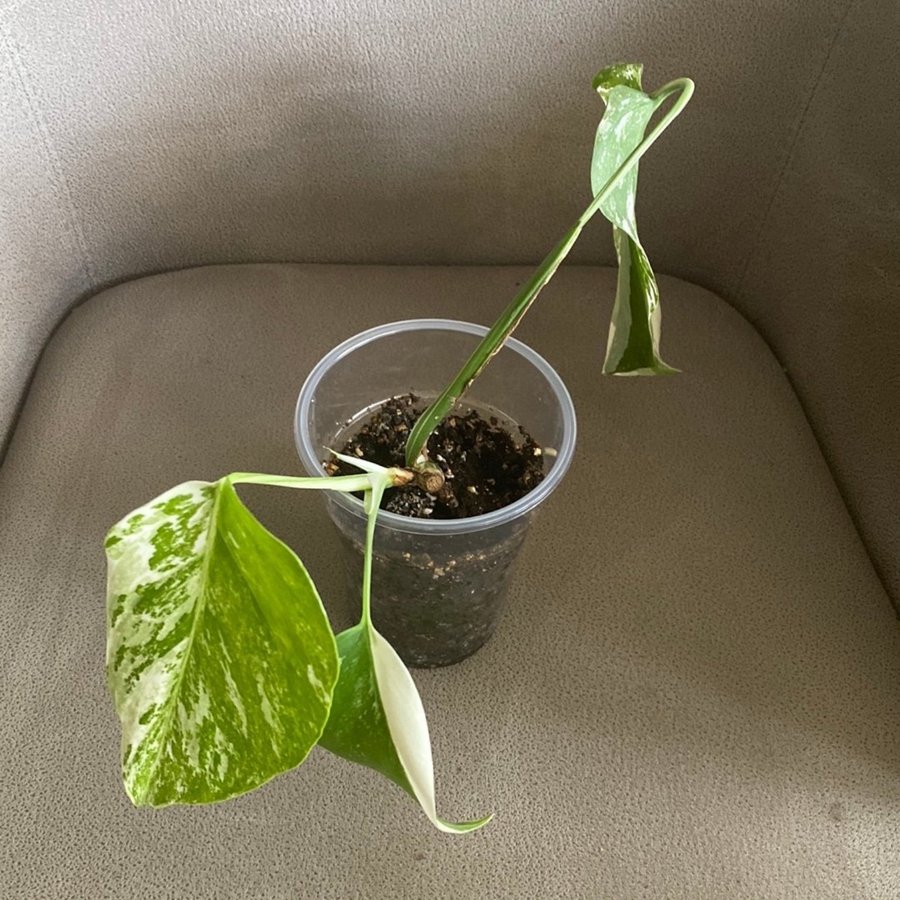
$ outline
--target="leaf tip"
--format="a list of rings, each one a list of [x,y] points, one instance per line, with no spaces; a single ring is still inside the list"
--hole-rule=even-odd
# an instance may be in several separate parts
[[[592,80],[592,87],[605,100],[612,89],[617,86],[625,86],[641,91],[642,87],[641,81],[642,77],[643,65],[639,63],[620,63],[602,69]]]
[[[153,806],[150,797],[150,793],[146,785],[139,785],[134,783],[128,777],[127,773],[123,770],[122,776],[126,794],[133,807],[138,808],[149,806]]]
[[[438,817],[435,821],[435,825],[442,831],[446,833],[459,834],[464,834],[473,832],[479,830],[488,824],[493,818],[495,814],[492,813],[482,818],[460,823],[450,823]]]
[[[632,368],[619,368],[614,365],[604,365],[602,372],[603,375],[611,375],[623,377],[628,377],[641,376],[645,377],[660,376],[668,376],[681,374],[681,370],[671,366],[658,359],[651,364]]]

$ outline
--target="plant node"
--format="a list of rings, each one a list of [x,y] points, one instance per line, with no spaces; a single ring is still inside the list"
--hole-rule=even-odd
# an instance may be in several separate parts
[[[444,484],[445,480],[444,474],[438,465],[431,461],[426,461],[418,465],[412,470],[416,485],[431,494],[436,494],[440,491]]]

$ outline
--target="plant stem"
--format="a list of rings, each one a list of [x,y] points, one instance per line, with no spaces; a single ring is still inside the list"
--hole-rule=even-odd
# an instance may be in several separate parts
[[[414,480],[415,474],[410,470],[394,467],[386,468],[364,460],[360,460],[335,453],[339,458],[365,469],[368,474],[340,476],[301,477],[239,472],[230,474],[226,479],[232,484],[258,484],[287,487],[298,489],[329,490],[347,492],[368,491],[372,485],[371,473],[384,477],[384,488],[404,486]]]
[[[670,82],[648,96],[652,99],[661,102],[674,93],[679,93],[678,99],[652,130],[624,161],[594,198],[572,227],[544,259],[532,276],[502,313],[452,381],[420,417],[411,432],[406,445],[406,465],[412,468],[425,462],[424,448],[431,434],[511,335],[538,295],[555,273],[576,242],[584,227],[600,208],[620,179],[632,169],[689,101],[694,89],[693,80],[681,78]]]
[[[364,562],[362,588],[362,621],[367,627],[371,627],[371,594],[374,538],[376,523],[383,493],[388,485],[385,479],[374,476],[370,476],[369,490],[365,498],[365,508],[367,515],[367,522],[364,555]]]
[[[367,626],[371,626],[371,602],[372,562],[375,528],[382,497],[386,488],[408,484],[413,480],[413,473],[406,469],[381,467],[366,461],[359,461],[369,471],[359,475],[310,477],[298,477],[238,472],[225,477],[230,484],[259,484],[302,489],[335,490],[343,492],[365,492],[364,505],[367,518],[362,591],[362,620]],[[336,454],[340,458],[355,464],[353,459]]]
[[[232,484],[259,484],[286,487],[298,489],[331,490],[342,492],[368,491],[371,486],[370,477],[366,474],[339,476],[301,477],[282,476],[256,473],[245,473],[239,472],[228,475],[228,481]]]

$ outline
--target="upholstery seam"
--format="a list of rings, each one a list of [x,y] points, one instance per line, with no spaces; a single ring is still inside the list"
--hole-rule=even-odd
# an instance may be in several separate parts
[[[94,284],[94,276],[80,219],[70,186],[66,178],[36,91],[32,86],[23,61],[21,47],[9,23],[0,18],[0,33],[4,38],[9,52],[8,56],[40,138],[50,176],[52,190],[65,211],[71,248],[79,259],[87,290],[91,290]]]
[[[750,249],[734,288],[734,296],[739,297],[747,276],[758,255],[770,216],[774,210],[789,169],[794,159],[796,149],[803,132],[809,110],[818,93],[821,84],[828,70],[835,49],[851,13],[859,0],[850,0],[836,27],[824,56],[821,68],[814,82],[800,114],[783,162]]]
[[[769,219],[777,203],[805,126],[808,113],[828,70],[839,39],[844,32],[848,21],[859,0],[850,0],[831,38],[820,69],[798,119],[798,123],[750,251],[747,256],[733,293],[736,298],[740,297],[746,279],[758,256]],[[791,389],[796,397],[805,419],[818,445],[839,495],[869,560],[876,577],[900,620],[900,597],[895,598],[879,560],[876,559],[862,524],[862,517],[857,514],[849,501],[849,492],[825,448],[817,426],[811,417],[798,386],[788,371],[782,366]],[[780,364],[781,359],[755,322],[749,316],[741,314],[762,338]]]

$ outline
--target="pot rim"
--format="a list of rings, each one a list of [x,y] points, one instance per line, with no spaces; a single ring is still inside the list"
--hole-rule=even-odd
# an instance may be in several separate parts
[[[379,525],[407,533],[446,535],[479,531],[509,522],[530,512],[551,494],[568,470],[574,454],[577,427],[574,406],[570,395],[560,376],[542,356],[518,339],[509,337],[503,348],[517,353],[533,365],[545,378],[562,411],[563,433],[556,459],[550,471],[537,487],[513,503],[492,512],[465,518],[436,520],[413,518],[381,510],[378,516]],[[322,464],[309,437],[309,418],[310,404],[321,379],[332,366],[360,347],[384,337],[406,331],[442,330],[460,332],[482,337],[489,331],[487,327],[471,323],[441,318],[419,318],[387,323],[365,330],[345,340],[323,357],[309,373],[299,392],[294,418],[295,443],[303,466],[311,476],[322,474]],[[328,491],[329,499],[361,518],[366,518],[362,501],[345,492]]]

